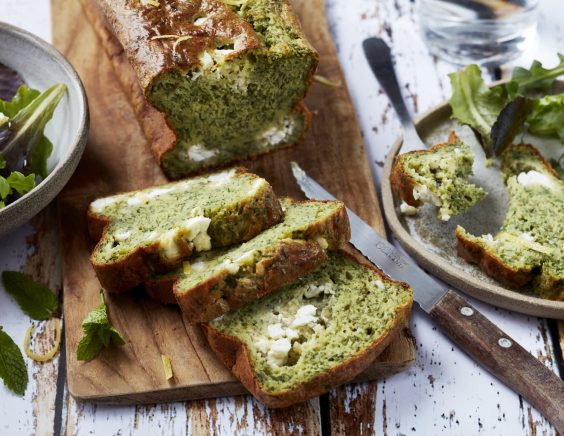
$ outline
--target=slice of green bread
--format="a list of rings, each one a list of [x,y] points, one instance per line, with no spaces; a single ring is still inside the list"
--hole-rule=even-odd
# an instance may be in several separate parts
[[[350,226],[344,205],[337,201],[294,201],[290,199],[281,199],[285,214],[281,222],[266,230],[244,244],[223,250],[216,250],[186,261],[178,275],[170,275],[158,278],[146,284],[149,293],[162,301],[171,302],[170,290],[172,283],[175,298],[188,321],[195,323],[209,321],[228,311],[248,303],[288,284],[318,267],[326,258],[325,250],[333,250],[343,247],[350,238]]]
[[[509,196],[509,208],[502,227],[496,235],[473,236],[459,226],[456,231],[458,242],[458,254],[469,262],[478,264],[483,271],[505,283],[515,286],[522,286],[532,281],[534,288],[542,298],[564,300],[564,183],[536,149],[529,145],[511,145],[503,154],[502,169]]]
[[[167,271],[177,268],[185,257],[195,252],[203,252],[215,247],[224,247],[250,239],[263,230],[280,221],[283,215],[280,204],[267,181],[239,167],[205,176],[98,199],[91,203],[88,210],[89,228],[92,238],[99,240],[90,259],[103,288],[115,292],[129,289],[149,279],[155,271]]]
[[[253,395],[270,407],[286,407],[323,393],[334,387],[351,380],[373,362],[407,322],[412,304],[412,290],[407,284],[393,281],[359,255],[342,252],[328,254],[328,260],[318,269],[281,290],[225,315],[202,327],[213,351]]]
[[[88,16],[93,22],[126,90],[131,93],[135,109],[159,163],[169,178],[177,178],[289,146],[299,141],[308,127],[311,117],[303,102],[318,62],[318,55],[306,39],[287,0],[217,0],[170,2],[161,1],[83,0]]]
[[[443,221],[448,221],[450,217],[458,214],[469,208],[486,195],[485,191],[481,188],[466,182],[467,178],[471,175],[474,156],[469,146],[461,142],[453,131],[449,136],[448,142],[435,145],[428,150],[422,150],[410,152],[397,156],[394,162],[390,178],[392,189],[395,195],[403,201],[400,207],[401,212],[408,214],[413,214],[417,212],[415,208],[426,202],[437,205],[437,216]]]

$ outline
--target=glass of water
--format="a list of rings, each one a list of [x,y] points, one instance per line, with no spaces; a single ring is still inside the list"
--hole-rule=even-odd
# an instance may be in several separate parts
[[[536,31],[538,0],[417,0],[418,12],[421,30],[431,52],[447,61],[463,65],[473,63],[489,66],[500,65],[519,56],[534,39]]]

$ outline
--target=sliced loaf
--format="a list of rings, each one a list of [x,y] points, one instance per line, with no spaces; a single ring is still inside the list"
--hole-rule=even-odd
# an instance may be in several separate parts
[[[469,146],[464,144],[453,131],[449,136],[448,142],[435,145],[428,150],[422,150],[410,152],[397,156],[394,162],[390,178],[392,189],[395,195],[403,201],[400,210],[407,214],[416,214],[416,208],[426,201],[437,206],[437,216],[443,221],[448,221],[450,217],[458,214],[469,208],[486,195],[485,191],[481,188],[466,182],[467,178],[471,175],[474,156]]]
[[[412,290],[407,284],[393,281],[359,255],[337,252],[328,254],[328,260],[317,270],[279,291],[203,325],[204,332],[213,351],[253,395],[270,407],[286,407],[318,395],[352,379],[366,368],[391,341],[407,322],[412,304]]]
[[[535,290],[544,298],[564,301],[564,183],[534,147],[522,144],[509,146],[503,155],[502,169],[509,196],[509,208],[501,229],[495,236],[489,235],[473,236],[459,226],[456,231],[458,242],[458,254],[469,262],[477,264],[483,271],[505,283],[515,286],[522,286],[532,281]]]
[[[174,283],[174,295],[184,314],[190,322],[202,322],[209,321],[226,312],[250,302],[290,283],[318,267],[326,258],[325,250],[333,250],[343,247],[350,238],[350,228],[344,205],[337,201],[295,201],[288,199],[281,199],[285,213],[284,219],[276,225],[266,230],[244,244],[224,250],[216,250],[186,261],[177,278],[172,275],[158,279],[151,295],[156,295],[161,300],[170,300],[170,284]],[[161,298],[156,291],[165,292]],[[148,283],[150,291],[154,284]]]
[[[98,199],[91,203],[88,210],[89,228],[92,237],[99,241],[92,254],[91,261],[102,286],[110,291],[124,291],[148,280],[155,271],[168,271],[179,266],[183,258],[192,254],[249,240],[264,229],[280,221],[283,214],[280,204],[267,181],[241,168],[236,168],[205,176]]]

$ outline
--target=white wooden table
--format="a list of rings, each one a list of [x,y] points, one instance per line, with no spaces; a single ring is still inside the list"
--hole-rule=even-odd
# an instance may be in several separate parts
[[[0,385],[0,435],[67,433],[72,434],[239,434],[275,433],[334,434],[422,434],[551,435],[556,434],[550,424],[525,401],[479,367],[435,329],[423,312],[415,308],[411,322],[417,345],[417,362],[409,371],[375,383],[358,384],[335,390],[325,398],[311,400],[293,415],[268,410],[250,397],[243,397],[150,406],[99,406],[75,401],[66,391],[64,365],[59,357],[44,365],[26,359],[31,382],[24,397],[19,398]],[[364,37],[378,35],[391,44],[405,96],[412,111],[419,114],[448,97],[451,91],[446,74],[457,68],[430,57],[418,33],[413,3],[406,0],[327,0],[327,11],[332,31],[369,151],[377,184],[387,151],[400,132],[399,124],[384,94],[370,72],[362,54],[361,43]],[[40,218],[0,239],[0,270],[24,270],[60,291],[60,264],[55,207]],[[555,343],[562,343],[563,329],[554,322],[509,312],[471,299],[480,310],[556,373],[563,356],[556,357]],[[541,7],[539,39],[533,52],[524,55],[514,63],[528,66],[533,58],[554,64],[557,50],[564,51],[564,4],[559,0],[542,0]],[[49,1],[44,0],[0,0],[0,19],[22,27],[48,40],[51,34]],[[20,345],[30,321],[4,292],[0,290],[0,324]],[[53,336],[52,325],[38,324],[46,329],[38,344],[39,348]]]

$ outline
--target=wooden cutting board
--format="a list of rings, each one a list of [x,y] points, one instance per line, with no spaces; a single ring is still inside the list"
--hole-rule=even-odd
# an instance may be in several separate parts
[[[245,390],[209,350],[198,327],[187,325],[176,307],[167,307],[155,303],[140,290],[120,295],[106,295],[111,320],[127,341],[123,347],[107,349],[92,362],[78,362],[74,354],[82,334],[80,325],[87,313],[97,305],[100,285],[89,263],[89,256],[92,245],[87,236],[85,214],[87,204],[96,197],[166,182],[153,158],[123,87],[118,80],[111,63],[78,1],[52,0],[53,38],[55,46],[65,54],[77,70],[86,88],[91,114],[90,139],[79,168],[59,198],[63,255],[64,303],[69,391],[76,398],[109,403],[150,403],[243,394]],[[244,165],[268,179],[280,195],[303,197],[291,175],[288,162],[294,160],[380,232],[384,233],[383,221],[361,135],[346,86],[332,87],[315,83],[306,102],[315,115],[312,129],[302,143],[290,149],[276,152]],[[310,41],[320,54],[319,73],[336,82],[345,83],[325,20],[323,0],[293,0],[294,5]],[[388,376],[409,367],[415,361],[415,344],[407,328],[359,379],[368,380]],[[165,381],[161,354],[170,355],[175,376],[171,382]],[[113,61],[119,61],[121,54],[112,52]]]

